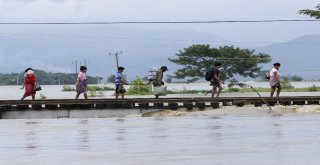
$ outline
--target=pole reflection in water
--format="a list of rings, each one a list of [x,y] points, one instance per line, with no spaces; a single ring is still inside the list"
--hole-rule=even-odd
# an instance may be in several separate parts
[[[36,132],[37,132],[35,127],[37,126],[35,125],[40,124],[37,122],[25,122],[26,129],[25,131],[26,149],[28,154],[31,155],[36,155],[37,149],[37,144],[38,136]]]
[[[78,132],[79,132],[79,140],[80,144],[79,148],[82,150],[87,151],[89,147],[89,131],[87,130],[88,122],[90,121],[86,120],[81,120],[79,123],[81,128],[80,128]]]

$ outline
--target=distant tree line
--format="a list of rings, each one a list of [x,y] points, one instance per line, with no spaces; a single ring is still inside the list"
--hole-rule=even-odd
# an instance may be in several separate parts
[[[299,82],[304,81],[304,78],[298,75],[285,75],[280,77],[283,78],[281,79],[288,81]],[[261,81],[268,81],[265,79],[265,75],[270,71],[264,70],[260,70],[262,71],[258,72],[258,77],[259,77]]]
[[[38,82],[43,85],[70,85],[75,84],[77,76],[75,73],[71,74],[65,73],[58,73],[46,72],[42,70],[34,70],[35,72],[36,77],[37,81]],[[24,72],[20,72],[22,73],[14,73],[6,74],[0,73],[0,85],[19,85],[23,84],[24,78]],[[98,82],[101,82],[103,78],[98,76],[96,77],[88,76],[88,80],[90,84],[98,84]]]

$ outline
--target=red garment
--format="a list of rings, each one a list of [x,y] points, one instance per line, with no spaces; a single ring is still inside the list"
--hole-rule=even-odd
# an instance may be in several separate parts
[[[36,92],[34,88],[36,81],[34,74],[27,74],[27,78],[26,76],[24,83],[25,87],[25,92],[24,96],[31,96],[36,94]]]

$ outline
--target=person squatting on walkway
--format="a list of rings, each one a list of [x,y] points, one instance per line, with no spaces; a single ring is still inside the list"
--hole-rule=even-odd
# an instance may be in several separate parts
[[[213,87],[212,92],[212,97],[213,99],[216,93],[216,97],[219,97],[220,94],[223,89],[222,84],[225,83],[221,80],[220,76],[220,72],[222,64],[220,63],[215,63],[214,66],[212,73],[213,73],[212,80],[210,85]]]
[[[36,80],[34,72],[32,68],[29,68],[25,70],[25,74],[24,76],[25,78],[24,83],[22,87],[22,89],[25,88],[25,92],[21,99],[22,100],[24,100],[26,97],[31,96],[32,96],[32,100],[35,100],[36,91],[35,86],[36,88]]]
[[[77,100],[82,92],[84,95],[85,99],[88,99],[87,94],[88,85],[87,85],[88,83],[86,74],[87,70],[87,67],[83,66],[81,66],[80,69],[80,71],[77,78],[76,85],[76,91],[77,93],[75,99]]]
[[[124,85],[128,85],[129,84],[124,77],[124,75],[122,74],[125,68],[123,67],[118,67],[118,71],[115,75],[115,79],[116,91],[115,89],[116,97],[115,97],[117,100],[120,94],[123,100],[124,98],[124,96],[126,92],[126,88],[125,90]]]
[[[274,67],[272,68],[270,72],[270,76],[269,83],[271,87],[271,90],[270,97],[273,97],[274,95],[275,90],[277,89],[277,97],[279,97],[282,87],[281,88],[280,74],[279,70],[281,65],[280,63],[273,63]]]
[[[153,85],[154,87],[158,87],[164,85],[164,82],[162,81],[163,77],[163,73],[167,71],[168,71],[168,70],[167,66],[163,66],[157,71],[155,79],[153,81]],[[157,99],[159,96],[159,95],[155,95]]]

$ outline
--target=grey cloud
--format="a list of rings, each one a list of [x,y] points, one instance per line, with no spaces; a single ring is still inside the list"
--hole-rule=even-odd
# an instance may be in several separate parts
[[[68,0],[49,0],[50,3],[64,3]]]
[[[4,0],[4,2],[13,2],[14,1],[26,3],[32,3],[37,1],[39,0]]]

